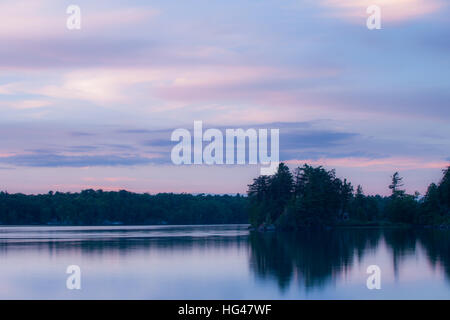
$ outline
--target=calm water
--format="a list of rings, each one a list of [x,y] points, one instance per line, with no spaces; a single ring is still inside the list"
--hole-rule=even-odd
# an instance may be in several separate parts
[[[293,234],[250,234],[244,225],[222,226],[76,227],[0,227],[0,299],[249,299],[450,299],[450,231],[386,229],[351,229]],[[366,268],[374,263],[381,268],[381,290],[368,290],[366,286]],[[67,290],[66,285],[66,268],[70,265],[79,265],[81,269],[81,290]]]

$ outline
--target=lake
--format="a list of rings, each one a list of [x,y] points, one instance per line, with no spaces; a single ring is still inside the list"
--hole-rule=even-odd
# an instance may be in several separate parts
[[[0,299],[450,299],[450,231],[401,229],[352,228],[296,233],[250,233],[245,225],[207,225],[203,226],[122,226],[90,227],[0,227]],[[66,289],[66,270],[69,265],[78,265],[81,270],[81,290]],[[369,265],[378,265],[381,271],[381,289],[369,290],[366,285]]]

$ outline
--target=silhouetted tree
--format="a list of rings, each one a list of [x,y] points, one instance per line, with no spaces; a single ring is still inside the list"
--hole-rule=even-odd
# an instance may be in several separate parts
[[[398,172],[395,172],[391,178],[392,178],[392,182],[390,186],[389,184],[389,187],[392,191],[392,197],[398,197],[404,195],[405,191],[400,189],[404,184],[402,182],[403,178],[401,177],[400,176]]]
[[[403,188],[403,179],[396,171],[392,176],[392,181],[388,188],[392,190],[391,197],[371,196],[365,196],[361,185],[357,186],[356,194],[353,194],[353,186],[346,179],[342,180],[337,178],[334,170],[327,171],[322,167],[313,167],[306,164],[295,169],[293,176],[285,164],[280,164],[277,173],[272,176],[262,176],[255,179],[253,184],[249,186],[248,194],[250,199],[250,222],[256,226],[262,223],[275,223],[279,228],[294,230],[301,228],[327,226],[338,224],[343,220],[351,219],[346,224],[402,223],[409,224],[450,224],[449,196],[450,192],[450,168],[444,169],[444,176],[438,187],[432,184],[423,200],[419,200],[420,195],[417,191],[414,195],[407,194]]]
[[[444,175],[442,179],[439,184],[439,190],[440,202],[449,209],[450,207],[450,166],[443,170]]]

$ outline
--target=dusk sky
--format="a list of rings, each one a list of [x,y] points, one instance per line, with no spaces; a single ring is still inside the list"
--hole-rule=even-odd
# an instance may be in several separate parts
[[[44,194],[49,191],[78,191],[89,188],[108,190],[126,189],[137,192],[245,193],[248,185],[260,172],[256,165],[172,165],[170,152],[175,143],[170,141],[172,130],[179,128],[192,129],[194,120],[201,120],[206,128],[280,128],[280,158],[292,167],[306,163],[334,168],[338,177],[347,178],[355,185],[361,184],[367,194],[389,194],[390,175],[399,170],[408,192],[425,192],[429,183],[439,181],[442,169],[450,163],[450,0],[259,0],[121,1],[1,0],[0,8],[0,191]],[[381,6],[382,30],[368,30],[366,8],[373,4]],[[68,30],[66,8],[73,3],[81,8],[81,30]]]

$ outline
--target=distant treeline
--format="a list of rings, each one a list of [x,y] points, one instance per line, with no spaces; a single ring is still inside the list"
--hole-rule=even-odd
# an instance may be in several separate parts
[[[151,224],[214,224],[251,223],[254,227],[293,230],[304,228],[343,225],[386,225],[399,224],[433,226],[450,226],[450,167],[442,171],[444,175],[438,185],[432,183],[423,197],[416,193],[412,195],[406,193],[403,189],[402,179],[397,172],[393,174],[389,188],[393,191],[389,197],[365,195],[361,186],[357,186],[356,191],[350,182],[337,178],[334,170],[327,170],[322,167],[313,167],[306,164],[292,171],[282,162],[273,176],[258,176],[248,188],[248,197],[240,195],[198,195],[163,193],[154,195],[133,193],[125,191],[109,192],[98,190],[85,190],[80,193],[71,193],[51,192],[39,195],[10,194],[0,191],[0,224],[9,225],[43,224],[74,225],[97,225],[120,224],[130,225]]]
[[[400,224],[450,227],[450,167],[443,170],[444,176],[437,186],[434,182],[429,187],[425,196],[421,197],[417,192],[413,195],[407,194],[403,189],[402,179],[397,172],[392,175],[392,182],[389,186],[392,192],[389,197],[373,196],[364,195],[362,187],[358,185],[356,192],[349,181],[337,178],[333,169],[329,171],[320,166],[313,167],[306,164],[291,172],[285,164],[281,163],[276,173],[271,176],[259,176],[248,188],[250,223],[256,227],[263,228],[276,226],[280,229],[296,230],[303,228],[342,225],[385,225]]]
[[[215,224],[248,223],[248,216],[246,205],[247,197],[238,195],[234,196],[224,195],[199,195],[163,193],[154,195],[133,193],[125,191],[113,192],[107,192],[100,190],[85,190],[80,193],[62,193],[58,192],[39,195],[9,194],[4,192],[0,192],[0,223],[11,225],[45,224],[72,225],[89,225],[122,224],[128,225],[143,224]]]

